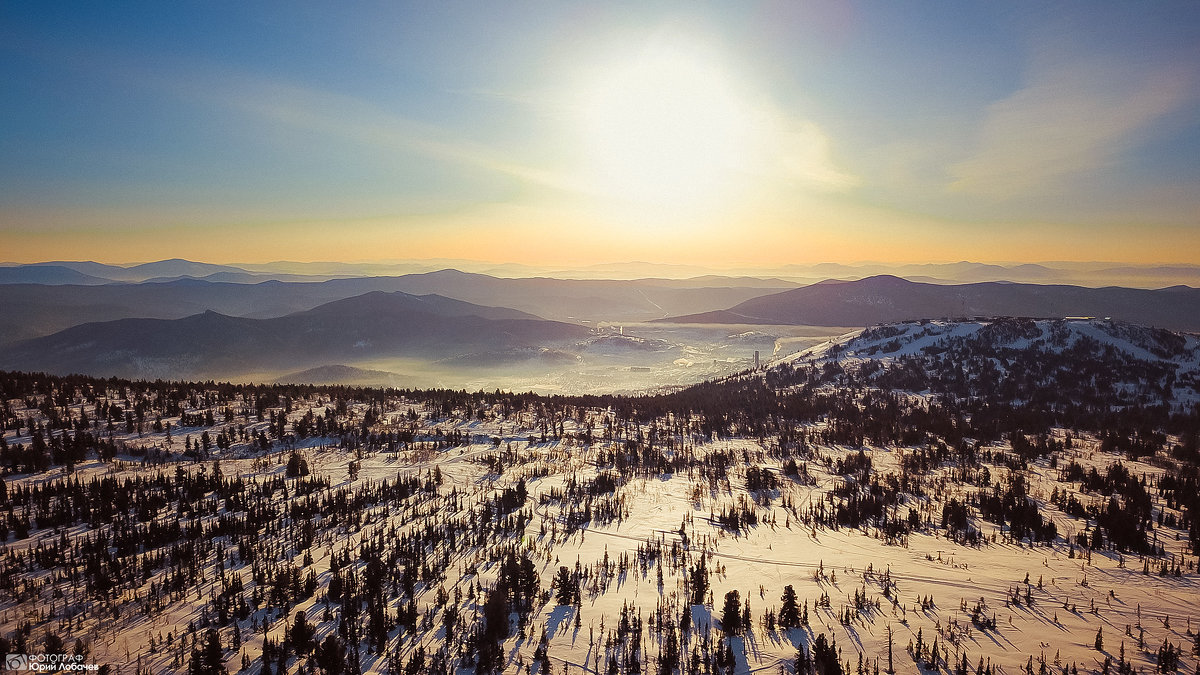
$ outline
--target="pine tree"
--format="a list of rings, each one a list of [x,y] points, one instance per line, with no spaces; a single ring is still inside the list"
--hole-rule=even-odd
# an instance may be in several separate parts
[[[573,581],[570,569],[566,566],[560,566],[552,585],[556,593],[556,602],[560,605],[574,605],[577,601],[577,597],[578,585]]]
[[[836,640],[828,640],[824,633],[820,633],[814,642],[812,650],[813,656],[813,664],[818,675],[843,675],[844,670],[837,653]]]
[[[659,675],[670,675],[675,672],[679,664],[679,650],[678,639],[674,630],[669,630],[666,637],[663,649],[659,657]]]
[[[807,644],[801,643],[797,651],[794,663],[794,671],[796,675],[810,675],[812,663]]]
[[[478,659],[476,665],[476,673],[487,673],[501,665],[502,654],[500,642],[509,636],[509,618],[508,589],[502,582],[488,593],[483,610],[484,628],[478,649]]]
[[[307,654],[313,649],[313,637],[314,629],[307,621],[305,611],[297,611],[294,616],[294,620],[289,635],[291,644],[299,654]]]
[[[705,596],[708,590],[708,573],[706,568],[704,555],[702,554],[697,565],[693,567],[689,576],[692,599],[692,604],[697,605],[704,604]]]
[[[215,629],[209,629],[206,633],[203,649],[198,646],[192,647],[188,670],[189,675],[222,675],[227,672],[223,664],[224,658],[219,635]]]
[[[800,612],[796,593],[792,585],[786,585],[781,598],[783,604],[779,612],[778,622],[780,626],[786,629],[794,628],[800,625]]]
[[[727,635],[739,635],[742,631],[742,620],[740,596],[738,590],[731,590],[725,595],[721,620],[722,628]]]
[[[329,634],[321,644],[317,651],[316,660],[319,667],[326,673],[331,675],[335,673],[339,673],[344,663],[346,649],[335,634]]]

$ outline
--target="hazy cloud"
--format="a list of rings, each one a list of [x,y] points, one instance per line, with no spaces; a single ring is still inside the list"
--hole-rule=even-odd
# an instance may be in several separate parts
[[[980,132],[978,148],[972,156],[950,167],[951,189],[1000,199],[1052,191],[1069,178],[1112,165],[1164,116],[1178,109],[1193,96],[1193,76],[1183,67],[1118,68],[1089,58],[1041,67],[1033,74],[1027,86],[988,107]]]
[[[860,184],[859,178],[839,168],[833,159],[830,139],[814,122],[801,120],[779,130],[774,136],[776,157],[784,179],[824,191],[845,191]]]
[[[430,159],[455,163],[465,167],[497,173],[529,182],[561,189],[569,187],[554,173],[524,165],[484,145],[457,138],[437,126],[415,121],[355,98],[304,87],[260,82],[248,87],[238,87],[225,93],[222,97],[225,103],[268,120],[296,129],[322,134],[371,147],[383,147],[424,156]]]

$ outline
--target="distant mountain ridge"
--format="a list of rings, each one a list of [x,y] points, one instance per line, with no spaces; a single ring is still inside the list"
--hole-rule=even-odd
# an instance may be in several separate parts
[[[477,305],[434,295],[376,292],[328,303],[310,310],[270,319],[238,318],[210,311],[178,319],[131,318],[76,326],[57,333],[0,348],[0,368],[133,377],[208,377],[251,370],[290,369],[375,357],[412,356],[435,359],[475,352],[505,350],[584,339],[591,331],[578,325],[544,320],[517,310]]]
[[[811,283],[828,278],[852,280],[887,274],[934,283],[967,283],[989,281],[1067,284],[1093,287],[1118,286],[1149,288],[1178,284],[1200,287],[1200,265],[1181,263],[1151,265],[1108,262],[987,263],[967,261],[944,263],[825,263],[725,268],[631,261],[578,267],[546,266],[447,259],[347,263],[341,262],[292,262],[212,264],[177,258],[146,263],[117,265],[83,261],[53,261],[33,263],[0,263],[0,267],[14,272],[44,266],[64,267],[101,280],[135,283],[191,277],[219,282],[254,283],[270,279],[286,281],[325,281],[333,278],[399,276],[451,269],[503,278],[525,278],[546,277],[567,280],[665,280],[687,282],[710,276],[719,282],[714,286],[737,286],[740,279],[778,279],[786,285]],[[33,283],[73,283],[66,279]]]
[[[55,265],[35,265],[37,266],[0,267],[0,284],[32,284],[55,285],[95,285],[113,283],[111,279],[98,277],[87,274],[67,266]]]
[[[1056,318],[1076,316],[1110,317],[1143,325],[1190,331],[1200,330],[1200,289],[1181,287],[1153,290],[1112,287],[1098,289],[1074,286],[990,282],[950,285],[915,282],[889,275],[881,275],[857,281],[829,281],[748,300],[724,310],[676,317],[664,320],[681,323],[747,323],[834,326],[863,326],[909,320],[981,316],[1018,316]]]
[[[274,380],[276,384],[346,385],[353,386],[401,386],[402,376],[389,371],[373,370],[338,364],[332,364],[312,368],[280,376]]]
[[[21,316],[22,321],[0,323],[0,344],[49,334],[82,323],[129,318],[177,319],[210,310],[223,314],[256,318],[278,317],[312,308],[321,304],[376,291],[440,295],[483,306],[512,307],[532,315],[558,320],[645,321],[670,315],[721,308],[758,296],[795,286],[788,282],[734,280],[734,286],[720,286],[720,279],[616,281],[612,280],[508,279],[449,270],[400,276],[343,278],[317,282],[262,281],[254,284],[214,282],[191,277],[156,283],[128,283],[86,286],[22,284],[0,287],[0,315]]]
[[[1189,330],[1200,329],[1194,288],[1180,284],[1155,291],[1041,284],[1068,274],[1104,274],[1166,285],[1169,281],[1200,279],[1200,266],[1181,264],[1166,266],[1066,263],[1001,265],[966,262],[916,265],[842,264],[793,265],[774,269],[775,277],[699,276],[680,280],[669,275],[701,269],[644,263],[598,267],[599,271],[620,270],[665,275],[631,280],[495,276],[447,268],[393,276],[357,276],[366,271],[419,268],[413,263],[216,265],[177,259],[126,266],[64,261],[0,266],[0,316],[21,318],[0,323],[0,345],[51,334],[75,325],[129,318],[177,319],[209,311],[236,317],[271,319],[373,291],[439,295],[483,306],[508,307],[547,319],[581,323],[633,323],[675,317],[682,322],[859,325],[912,318],[973,315],[1112,316],[1140,323]],[[845,282],[859,285],[834,290],[829,284],[876,269],[891,269],[908,275],[885,288],[880,276]],[[797,276],[820,273],[826,278],[812,287],[800,287]],[[995,278],[1036,279],[1038,284],[997,282]],[[947,279],[993,279],[953,285]],[[848,293],[858,288],[860,297],[834,297]]]
[[[156,277],[190,276],[197,277],[218,273],[243,273],[247,271],[237,267],[199,262],[177,258],[124,266],[107,264],[90,261],[58,261],[22,264],[0,269],[21,270],[30,270],[42,267],[52,267],[70,269],[82,274],[108,281],[139,282]]]

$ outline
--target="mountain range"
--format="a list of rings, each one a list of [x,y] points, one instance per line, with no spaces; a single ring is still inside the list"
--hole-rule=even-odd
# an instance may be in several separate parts
[[[94,285],[11,284],[0,286],[0,314],[21,319],[0,323],[0,344],[49,334],[83,323],[129,318],[176,319],[207,311],[241,317],[258,318],[277,317],[314,308],[321,304],[376,291],[442,295],[480,305],[512,307],[548,319],[571,321],[643,321],[679,314],[707,311],[726,307],[757,296],[795,287],[794,283],[770,279],[703,277],[689,280],[651,279],[629,281],[538,278],[511,279],[451,270],[388,277],[356,277],[313,282],[266,281],[250,284],[186,278],[159,283],[130,283]]]
[[[401,367],[388,359],[415,359],[422,363],[481,372],[501,364],[542,364],[543,369],[611,375],[612,368],[688,368],[703,359],[732,363],[751,358],[757,346],[737,345],[720,324],[857,327],[901,321],[963,317],[1102,317],[1180,331],[1200,331],[1200,289],[1179,285],[1158,290],[1007,282],[935,283],[882,274],[852,281],[829,279],[802,287],[785,278],[702,276],[687,278],[602,279],[508,278],[449,269],[392,276],[242,282],[259,274],[233,267],[177,260],[126,267],[86,263],[53,263],[0,268],[0,281],[39,277],[43,283],[0,283],[0,362],[0,368],[137,377],[276,377],[283,373],[300,373],[326,380],[367,377],[347,371],[305,371],[337,364],[366,369]],[[665,347],[620,361],[595,341],[610,334],[592,332],[607,322],[628,327],[633,341],[640,329],[627,324],[653,321],[663,325],[640,327],[642,334],[663,336]],[[963,275],[991,273],[978,263],[958,263],[927,271]],[[1025,275],[1053,275],[1049,267],[1023,265]],[[845,266],[827,265],[813,268],[834,274]],[[716,339],[699,335],[715,325]],[[101,274],[128,279],[112,282]]]
[[[310,367],[339,361],[402,356],[436,360],[477,352],[533,348],[584,339],[591,331],[579,325],[545,320],[517,310],[480,306],[436,295],[372,292],[281,317],[262,319],[226,316],[212,310],[178,319],[131,318],[78,325],[48,336],[23,341],[0,348],[0,369],[92,374],[105,376],[179,378]]]
[[[889,275],[882,275],[855,281],[829,281],[750,299],[724,310],[668,318],[662,321],[676,323],[782,324],[828,326],[859,326],[918,319],[983,316],[1013,316],[1059,318],[1075,316],[1108,317],[1145,325],[1184,331],[1200,331],[1200,289],[1180,286],[1156,290],[1111,287],[1107,288],[991,282],[951,285],[915,282]]]
[[[512,263],[500,264],[467,260],[441,259],[349,263],[343,262],[290,262],[215,264],[177,259],[136,264],[115,265],[86,261],[55,261],[32,263],[0,263],[0,283],[134,283],[192,278],[218,282],[255,283],[268,280],[317,282],[337,278],[409,275],[452,269],[504,278],[548,277],[579,280],[690,279],[702,276],[776,278],[792,283],[807,284],[826,279],[854,280],[884,274],[933,283],[967,283],[987,281],[1066,284],[1098,287],[1116,285],[1142,288],[1155,288],[1182,284],[1200,287],[1200,264],[1159,265],[1100,262],[985,263],[969,261],[909,264],[865,262],[851,264],[825,263],[723,268],[635,261],[571,267],[538,266]],[[48,276],[45,266],[70,270],[86,276],[77,278],[60,272]]]

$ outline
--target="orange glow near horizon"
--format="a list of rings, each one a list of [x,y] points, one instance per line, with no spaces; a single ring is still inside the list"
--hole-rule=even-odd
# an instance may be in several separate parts
[[[417,219],[384,217],[350,222],[327,221],[159,227],[120,230],[57,228],[5,234],[0,262],[25,263],[53,260],[88,260],[116,264],[180,257],[201,261],[226,262],[415,260],[441,258],[551,266],[585,265],[633,260],[723,268],[760,267],[827,262],[853,263],[867,260],[888,263],[971,261],[1035,262],[1053,260],[1084,262],[1102,260],[1140,264],[1193,263],[1200,259],[1200,232],[1178,227],[1171,257],[1164,256],[1161,241],[1138,236],[1139,227],[1108,227],[1104,237],[1089,237],[1081,229],[1030,224],[960,224],[911,219],[899,223],[879,214],[858,213],[784,217],[778,215],[740,226],[699,228],[687,233],[656,228],[617,228],[586,214],[498,206],[473,213]],[[1111,248],[1113,238],[1125,241],[1118,251]]]

